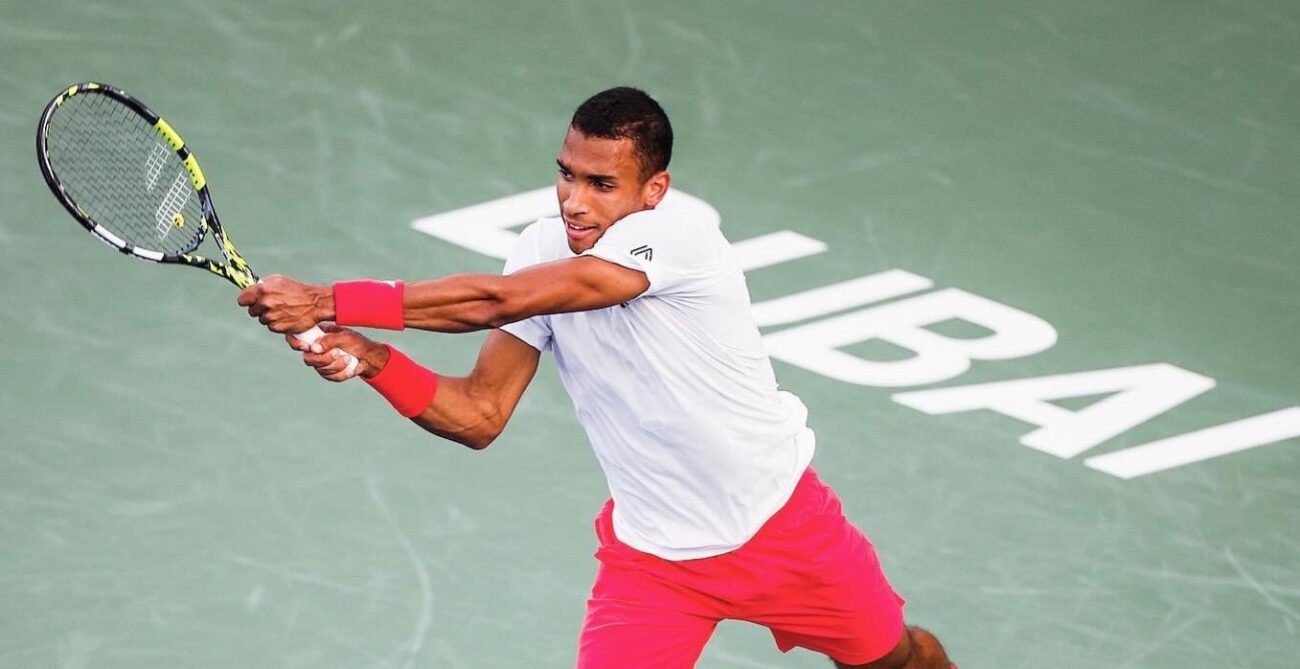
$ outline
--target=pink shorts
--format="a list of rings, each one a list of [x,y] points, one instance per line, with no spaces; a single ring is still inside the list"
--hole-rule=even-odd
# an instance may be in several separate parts
[[[879,659],[892,650],[903,634],[903,599],[896,594],[883,574],[871,542],[844,517],[839,497],[808,468],[789,500],[744,546],[720,556],[673,562],[636,550],[618,540],[612,529],[612,500],[605,504],[594,524],[600,545],[595,555],[600,562],[579,641],[578,669],[688,669],[694,666],[719,620],[744,620],[768,627],[782,653],[798,646],[827,655],[843,664],[863,664]]]

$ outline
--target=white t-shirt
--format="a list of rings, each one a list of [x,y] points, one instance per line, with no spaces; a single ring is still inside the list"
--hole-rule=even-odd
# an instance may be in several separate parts
[[[583,312],[537,316],[500,328],[539,350],[553,350],[560,375],[606,477],[615,506],[612,525],[620,540],[637,549],[670,560],[696,559],[725,553],[742,545],[787,501],[815,449],[812,432],[806,426],[807,410],[795,395],[780,391],[752,315],[745,277],[732,259],[729,244],[712,220],[692,219],[687,212],[662,206],[632,214],[610,226],[593,248],[583,253],[646,273],[651,287],[624,305]],[[534,264],[572,257],[562,218],[545,218],[525,228],[505,266],[506,275]]]

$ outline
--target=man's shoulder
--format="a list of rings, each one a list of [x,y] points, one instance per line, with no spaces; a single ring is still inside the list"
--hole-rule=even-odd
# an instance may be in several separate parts
[[[715,222],[675,207],[658,207],[629,214],[614,225],[606,235],[610,246],[618,246],[617,250],[639,257],[650,263],[660,263],[683,270],[723,267],[730,254],[729,246]]]
[[[674,206],[672,202],[665,202],[652,209],[646,209],[627,215],[619,223],[631,222],[632,226],[645,226],[645,229],[653,229],[667,235],[679,234],[693,236],[711,232],[715,233],[719,231],[716,221],[700,215],[687,207]]]

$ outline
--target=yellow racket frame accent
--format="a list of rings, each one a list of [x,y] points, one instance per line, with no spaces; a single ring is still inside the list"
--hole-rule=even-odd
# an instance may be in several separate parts
[[[165,139],[174,151],[181,152],[185,147],[185,142],[165,119],[159,117],[154,127]],[[193,154],[186,151],[183,160],[183,165],[189,174],[195,189],[200,191],[206,184],[206,179]]]

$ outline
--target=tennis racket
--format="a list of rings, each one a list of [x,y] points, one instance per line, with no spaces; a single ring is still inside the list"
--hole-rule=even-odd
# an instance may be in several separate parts
[[[132,257],[158,263],[186,265],[206,270],[243,289],[260,280],[226,235],[213,205],[207,181],[193,153],[169,123],[138,100],[113,86],[88,81],[66,88],[49,103],[41,116],[36,139],[39,167],[51,191],[73,218],[102,242]],[[215,261],[196,252],[210,233],[225,262]],[[295,336],[311,344],[325,334],[317,326]],[[355,370],[356,358],[336,348],[333,355],[349,357],[348,372]]]

